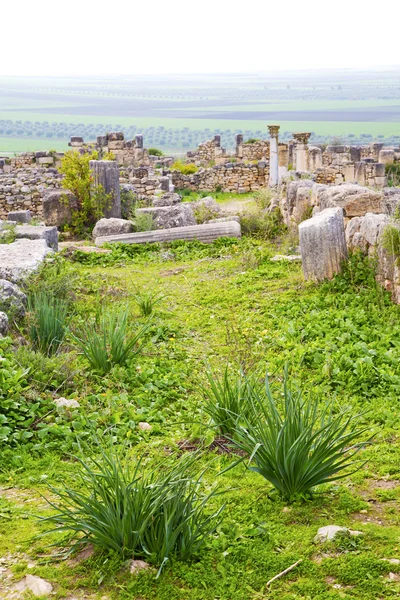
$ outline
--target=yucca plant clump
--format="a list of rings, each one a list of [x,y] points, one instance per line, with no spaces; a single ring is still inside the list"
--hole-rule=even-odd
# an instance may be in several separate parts
[[[141,315],[145,317],[151,316],[154,313],[156,306],[162,302],[164,298],[163,294],[152,291],[144,290],[139,290],[133,297],[135,302],[139,309]]]
[[[207,496],[201,493],[202,473],[193,479],[191,475],[196,456],[178,458],[172,468],[163,463],[155,467],[145,467],[141,461],[123,463],[114,452],[100,449],[100,458],[89,461],[78,458],[80,464],[79,477],[80,489],[65,488],[59,489],[49,488],[56,500],[48,501],[55,511],[53,515],[40,519],[54,527],[46,533],[59,532],[68,532],[63,542],[69,549],[69,553],[84,544],[90,543],[100,550],[115,550],[123,559],[142,558],[160,567],[159,573],[166,562],[174,555],[184,560],[196,553],[220,523],[220,514],[223,508],[207,513],[207,505],[217,492],[212,490]]]
[[[148,323],[132,330],[132,323],[129,309],[126,307],[115,311],[107,311],[104,307],[96,321],[85,324],[81,329],[79,333],[74,335],[75,340],[93,370],[101,374],[107,374],[114,365],[125,365],[128,359],[138,355],[142,350],[144,337],[148,328]]]
[[[252,400],[252,396],[257,388],[255,376],[246,377],[244,373],[241,369],[235,372],[226,367],[221,377],[217,377],[211,371],[207,371],[207,375],[209,386],[203,388],[203,394],[205,399],[204,410],[209,415],[212,424],[219,432],[222,436],[229,436],[234,434],[238,423],[251,421],[254,414],[255,403]]]
[[[32,294],[28,297],[29,327],[29,334],[34,348],[49,356],[53,355],[57,352],[65,337],[67,329],[68,309],[68,302],[60,298],[55,297],[43,290]]]
[[[253,419],[246,419],[245,424],[237,423],[234,435],[230,438],[235,445],[250,457],[249,468],[261,475],[272,484],[285,499],[292,499],[305,495],[321,484],[340,479],[350,474],[347,469],[354,473],[361,465],[360,461],[354,461],[355,456],[366,443],[355,442],[367,431],[367,427],[359,427],[359,416],[344,412],[337,414],[333,413],[333,405],[331,401],[321,406],[318,398],[310,396],[304,399],[301,390],[291,391],[289,384],[287,367],[284,374],[283,393],[283,401],[277,401],[274,397],[267,377],[265,385],[265,393],[261,397],[254,388],[251,397]]]

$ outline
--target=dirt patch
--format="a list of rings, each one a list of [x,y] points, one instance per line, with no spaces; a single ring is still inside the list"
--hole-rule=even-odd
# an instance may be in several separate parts
[[[177,275],[186,270],[187,270],[187,267],[180,267],[178,268],[169,270],[161,271],[159,275],[162,277],[168,277],[172,276]]]

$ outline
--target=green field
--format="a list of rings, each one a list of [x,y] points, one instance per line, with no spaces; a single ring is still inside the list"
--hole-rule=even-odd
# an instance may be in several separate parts
[[[18,321],[8,337],[0,339],[1,464],[0,475],[0,551],[2,571],[0,597],[11,600],[13,586],[27,574],[43,577],[54,586],[54,599],[123,600],[392,600],[400,594],[399,536],[400,514],[399,468],[400,310],[376,284],[371,265],[355,256],[341,276],[320,285],[305,282],[299,263],[270,261],[274,254],[286,249],[261,240],[244,237],[240,240],[219,240],[211,244],[178,242],[160,247],[116,246],[107,254],[68,251],[64,259],[58,256],[24,288],[31,300],[45,292],[66,305],[67,334],[58,351],[51,356],[37,346],[34,311]],[[282,410],[282,374],[288,360],[291,389],[303,389],[303,399],[317,398],[320,412],[329,400],[334,402],[334,415],[344,409],[366,429],[356,441],[373,440],[360,451],[357,473],[348,467],[345,478],[318,486],[311,492],[283,498],[263,476],[247,468],[255,463],[247,454],[243,463],[231,442],[221,438],[218,427],[206,414],[208,382],[206,368],[219,378],[228,363],[235,382],[241,365],[248,374],[258,372],[260,387],[267,369],[278,408]],[[128,469],[142,456],[140,472],[161,463],[164,474],[183,458],[195,460],[188,473],[205,470],[199,494],[221,491],[206,504],[207,517],[224,507],[220,522],[202,546],[185,560],[173,553],[156,579],[160,560],[139,550],[133,556],[155,566],[135,576],[128,571],[133,552],[119,534],[127,516],[113,494],[113,479],[107,479],[109,493],[93,496],[101,507],[108,501],[109,513],[90,522],[83,530],[101,527],[107,540],[113,518],[116,546],[125,552],[102,546],[101,537],[82,554],[75,552],[61,561],[60,551],[71,548],[68,533],[61,530],[42,536],[52,525],[38,520],[55,513],[42,496],[58,504],[53,487],[85,494],[92,492],[92,485],[79,479],[80,464],[73,456],[98,458],[100,442],[109,454],[117,452]],[[148,323],[141,353],[101,374],[92,366],[78,342],[88,323],[97,322],[100,315],[129,307],[129,335]],[[359,537],[340,536],[332,542],[320,543],[313,541],[319,527],[337,525],[363,532]],[[150,316],[144,317],[139,302],[150,291],[161,299]],[[62,397],[79,402],[74,408],[55,408],[54,399]],[[299,561],[298,567],[267,586],[267,581]],[[288,472],[293,464],[288,451],[284,458]],[[143,431],[138,424],[150,423],[151,431]],[[311,449],[302,460],[310,461]],[[240,414],[236,427],[244,423]]]
[[[0,139],[37,139],[36,149],[49,147],[40,140],[54,139],[58,142],[68,141],[71,135],[81,135],[87,142],[111,130],[123,130],[128,140],[138,133],[145,135],[145,145],[158,147],[167,152],[188,151],[219,132],[224,147],[233,148],[235,133],[242,133],[246,137],[268,137],[267,124],[276,123],[281,124],[281,140],[288,140],[295,131],[309,131],[313,133],[311,141],[315,143],[325,143],[338,136],[345,142],[362,143],[379,139],[388,144],[397,144],[400,133],[400,102],[398,90],[399,72],[394,69],[389,71],[376,70],[369,73],[353,71],[307,73],[303,75],[292,73],[270,76],[260,74],[252,75],[189,76],[150,78],[110,78],[48,79],[0,78]],[[7,152],[5,141],[1,141],[0,152]],[[12,149],[18,151],[19,143]]]

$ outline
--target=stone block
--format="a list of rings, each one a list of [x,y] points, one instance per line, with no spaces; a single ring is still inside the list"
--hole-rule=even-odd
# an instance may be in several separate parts
[[[41,157],[36,160],[37,163],[43,165],[54,164],[54,158],[51,156],[44,156],[46,157]]]
[[[7,220],[12,221],[20,223],[28,223],[30,222],[32,217],[31,212],[30,210],[24,210],[20,211],[13,211],[8,213]]]
[[[52,252],[44,239],[28,240],[30,239],[19,239],[10,244],[0,244],[0,278],[5,279],[13,283],[18,283],[24,280],[30,275],[37,270],[48,254]]]
[[[132,222],[128,220],[117,218],[101,218],[96,224],[93,230],[92,234],[93,238],[112,235],[117,235],[122,234],[129,233],[133,232],[134,228]]]
[[[338,207],[324,210],[312,218],[302,222],[299,226],[300,245],[302,260],[303,271],[306,280],[312,280],[321,281],[325,279],[330,279],[337,273],[341,271],[342,265],[347,258],[347,250],[344,225],[344,216],[342,208]]]
[[[108,142],[113,141],[123,141],[124,139],[124,133],[122,132],[112,132],[107,134],[107,138]]]
[[[22,239],[37,240],[42,239],[46,241],[47,245],[55,251],[58,251],[58,232],[57,227],[53,226],[37,226],[27,224],[23,225],[18,225],[15,227],[14,232],[16,239]]]
[[[43,201],[43,221],[49,226],[63,227],[67,224],[71,224],[73,213],[79,209],[78,201],[74,194],[66,190],[50,190],[46,192]]]

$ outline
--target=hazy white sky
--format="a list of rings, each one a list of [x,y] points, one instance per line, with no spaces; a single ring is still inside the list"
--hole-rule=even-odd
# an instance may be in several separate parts
[[[330,0],[129,0],[65,0],[61,3],[54,0],[2,0],[0,15],[0,44],[1,48],[0,75],[80,75],[154,73],[254,72],[282,69],[333,68],[392,65],[400,65],[399,34],[400,0]]]

